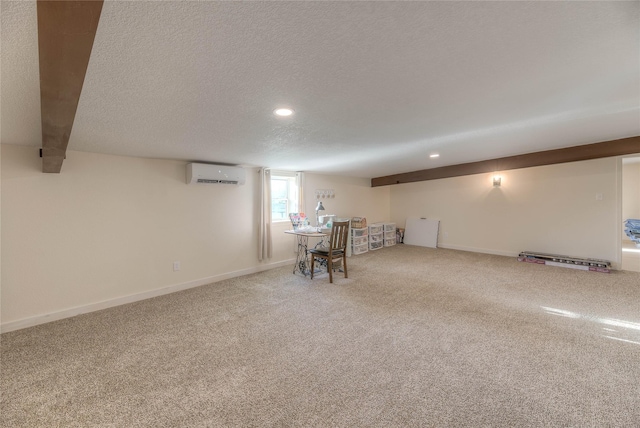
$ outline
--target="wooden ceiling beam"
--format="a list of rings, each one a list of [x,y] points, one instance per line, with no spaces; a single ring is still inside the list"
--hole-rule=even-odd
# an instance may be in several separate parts
[[[104,0],[87,1],[77,0],[37,0],[41,108],[43,173],[59,173],[65,156],[96,32]]]
[[[586,160],[623,155],[640,153],[640,136],[566,148],[538,152],[469,163],[447,166],[380,177],[372,178],[370,186],[374,187],[422,181],[483,173],[488,173],[523,168]]]

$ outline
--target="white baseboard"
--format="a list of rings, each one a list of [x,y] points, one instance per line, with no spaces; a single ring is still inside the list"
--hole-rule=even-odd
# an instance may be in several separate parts
[[[228,279],[294,264],[295,259],[291,259],[270,264],[262,265],[250,268],[217,275],[144,292],[71,308],[60,311],[26,318],[1,324],[0,329],[1,333],[9,332],[71,317],[147,299],[213,283]]]
[[[454,245],[443,245],[438,242],[438,248],[449,249],[464,251],[479,253],[512,257],[517,257],[520,252],[513,252],[489,249],[470,247]]]
[[[453,245],[444,245],[438,244],[438,248],[449,249],[464,251],[474,252],[488,254],[504,256],[511,257],[518,257],[519,253],[506,251],[494,250],[479,248],[461,246]],[[621,264],[615,261],[611,261],[612,270],[620,270]]]

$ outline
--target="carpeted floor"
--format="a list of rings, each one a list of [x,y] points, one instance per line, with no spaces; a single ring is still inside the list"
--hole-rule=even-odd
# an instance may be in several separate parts
[[[257,427],[272,426],[329,427],[481,426],[502,427],[640,427],[640,272],[595,273],[517,262],[514,258],[399,245],[349,258],[349,280],[337,273],[332,285],[325,274],[312,280],[291,274],[291,268],[282,268],[1,335],[1,391],[0,424],[4,427],[139,427]]]

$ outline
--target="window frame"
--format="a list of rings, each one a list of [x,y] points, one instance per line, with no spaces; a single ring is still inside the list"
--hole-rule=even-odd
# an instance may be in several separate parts
[[[301,191],[298,178],[298,173],[293,171],[271,170],[270,178],[272,187],[271,196],[271,201],[272,205],[271,210],[271,223],[286,223],[290,222],[289,215],[292,212],[300,212],[301,202]],[[287,189],[286,217],[275,219],[273,215],[274,214],[273,182],[275,180],[285,180],[288,182]],[[297,195],[292,195],[292,192],[297,192]]]

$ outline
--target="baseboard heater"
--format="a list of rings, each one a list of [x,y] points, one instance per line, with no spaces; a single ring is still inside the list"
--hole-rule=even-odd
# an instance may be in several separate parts
[[[519,252],[518,261],[555,266],[564,267],[582,270],[607,273],[610,273],[611,269],[611,263],[606,260],[577,258],[568,256],[557,255],[527,251],[524,251],[520,253]]]

